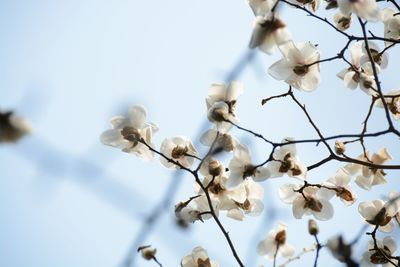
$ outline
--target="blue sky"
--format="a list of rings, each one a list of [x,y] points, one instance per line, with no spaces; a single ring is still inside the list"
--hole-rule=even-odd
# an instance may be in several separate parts
[[[14,109],[33,123],[33,134],[16,145],[1,145],[0,150],[0,218],[0,266],[31,267],[57,266],[62,267],[117,266],[125,256],[145,216],[161,197],[172,175],[156,161],[146,164],[132,156],[102,145],[98,136],[108,127],[111,116],[124,113],[130,105],[141,103],[148,108],[149,119],[159,125],[160,130],[154,137],[155,143],[160,144],[164,138],[176,135],[197,136],[206,114],[205,97],[210,83],[224,80],[232,68],[247,51],[253,16],[245,1],[218,0],[186,1],[68,0],[0,1],[0,109]],[[279,51],[271,57],[256,51],[255,58],[238,78],[246,85],[238,106],[238,113],[242,125],[262,133],[277,141],[289,135],[298,138],[315,137],[314,132],[298,109],[287,100],[279,100],[264,107],[259,104],[261,99],[287,90],[286,85],[272,80],[266,73],[267,68],[280,57]],[[347,90],[334,75],[345,66],[337,62],[321,65],[322,85],[314,93],[297,93],[326,135],[342,132],[359,132],[369,99],[363,92]],[[158,247],[160,260],[167,266],[177,266],[181,257],[189,253],[194,246],[201,245],[223,266],[234,266],[225,241],[213,221],[197,223],[186,232],[179,231],[172,223],[173,212],[170,208],[146,241]],[[265,215],[239,223],[222,217],[242,257],[253,264],[255,244],[281,220],[289,225],[289,241],[299,249],[314,242],[305,232],[307,220],[292,220],[291,207],[280,203],[276,193],[280,184],[294,181],[284,178],[265,182],[267,213],[273,206],[278,212],[272,220]],[[319,25],[303,14],[289,8],[282,11],[295,41],[309,41],[319,44],[323,58],[333,56],[344,41],[325,25]],[[352,237],[361,224],[356,205],[344,210],[340,202],[335,202],[337,216],[331,221],[321,223],[322,240],[342,231]],[[381,186],[369,194],[357,188],[360,200],[372,200],[394,188],[400,188],[397,172],[389,173],[387,185]],[[384,89],[390,90],[398,86],[395,75],[400,53],[393,49],[389,68],[382,75]],[[236,135],[251,147],[258,161],[264,159],[270,147],[236,130]],[[367,143],[373,151],[386,144],[396,160],[399,156],[399,145],[395,138],[386,137]],[[340,164],[333,163],[311,173],[311,181],[321,181],[333,175]],[[327,151],[303,146],[300,156],[308,164],[316,162]],[[176,202],[193,195],[191,177],[182,175]],[[383,112],[377,109],[371,120],[371,129],[380,129],[384,126]],[[323,251],[322,258],[328,266],[336,266]],[[137,266],[155,266],[141,260]],[[304,261],[312,262],[313,256],[308,255]],[[257,257],[256,261],[268,264],[266,260]],[[358,226],[348,226],[355,219]],[[380,25],[371,25],[379,31]]]

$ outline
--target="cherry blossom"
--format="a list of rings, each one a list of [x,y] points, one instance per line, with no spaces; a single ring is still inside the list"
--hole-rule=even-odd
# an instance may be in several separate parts
[[[234,152],[234,156],[231,160],[229,164],[229,176],[228,185],[231,187],[235,186],[239,184],[248,177],[252,177],[256,181],[263,181],[270,177],[270,173],[268,168],[261,166],[257,166],[252,163],[250,154],[248,149],[245,145],[239,144],[236,148]]]
[[[366,252],[362,256],[361,262],[361,266],[366,267],[371,267],[379,265],[385,267],[394,266],[388,261],[388,257],[394,256],[395,251],[397,250],[397,246],[395,240],[391,237],[387,236],[382,240],[376,238],[376,244],[379,250],[375,248],[374,240],[370,240],[368,244],[368,248]]]
[[[198,153],[190,139],[186,137],[182,136],[176,136],[178,137],[168,138],[163,141],[160,148],[160,152],[166,156],[166,157],[175,161],[189,169],[194,162],[194,157],[198,156]],[[179,166],[173,162],[171,162],[163,157],[159,158],[163,166],[170,169],[178,169]]]
[[[184,267],[219,267],[220,265],[215,261],[209,259],[208,255],[206,250],[199,246],[200,247],[195,247],[192,252],[192,253],[184,257],[181,262],[181,266]]]
[[[319,63],[320,55],[315,46],[308,42],[295,44],[292,40],[278,47],[284,57],[269,67],[268,72],[274,79],[283,80],[290,85],[300,90],[307,91],[311,91],[316,89],[320,82],[320,78]]]
[[[268,235],[265,239],[258,243],[257,249],[257,253],[262,256],[264,256],[269,259],[273,259],[275,254],[277,259],[281,255],[287,258],[293,256],[295,251],[293,246],[287,243],[287,226],[283,224],[279,224],[277,229],[269,231]]]
[[[296,219],[301,219],[305,215],[313,215],[316,219],[321,220],[328,220],[332,218],[334,213],[333,207],[329,201],[330,195],[326,193],[326,189],[320,189],[315,187],[309,186],[302,189],[301,185],[297,184],[286,184],[279,188],[279,196],[283,202],[288,204],[292,204],[292,210],[293,214]]]
[[[271,13],[266,16],[262,17],[258,15],[255,19],[253,32],[251,38],[249,45],[250,48],[255,48],[257,47],[264,52],[268,54],[272,54],[276,49],[276,47],[285,43],[289,41],[292,35],[289,33],[285,24],[278,16],[276,13]]]
[[[157,131],[158,127],[151,123],[146,121],[147,114],[145,108],[139,105],[135,105],[129,109],[127,117],[121,116],[112,117],[111,121],[112,129],[104,131],[100,137],[100,139],[103,144],[122,149],[122,151],[133,154],[145,161],[150,161],[153,157],[153,152],[144,144],[140,141],[143,140],[148,146],[155,147],[152,143],[152,134]]]
[[[268,163],[268,168],[271,173],[271,178],[284,176],[282,175],[286,174],[290,176],[290,177],[294,177],[302,179],[306,179],[307,168],[299,160],[297,156],[297,150],[295,144],[287,144],[276,150],[273,154],[273,158],[274,160]],[[286,138],[281,141],[284,142],[295,141],[291,138]]]
[[[377,5],[376,0],[337,0],[338,6],[341,12],[346,15],[349,16],[353,13],[362,18],[371,21],[376,21],[381,19],[381,14],[379,10]]]

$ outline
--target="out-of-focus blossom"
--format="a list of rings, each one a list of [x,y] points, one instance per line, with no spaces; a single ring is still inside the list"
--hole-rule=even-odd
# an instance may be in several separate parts
[[[369,21],[376,21],[381,19],[381,14],[376,2],[376,0],[337,0],[338,6],[341,12],[346,15],[349,16],[353,13],[362,18]]]
[[[235,137],[228,133],[225,133],[219,132],[215,129],[209,129],[201,136],[200,141],[203,145],[211,147],[215,139],[214,149],[218,151],[218,150],[222,150],[226,152],[232,152],[236,147],[239,143],[239,142]]]
[[[31,132],[31,127],[29,122],[25,119],[16,115],[15,113],[10,111],[6,112],[0,112],[0,143],[4,142],[11,143],[17,142],[19,140],[24,136]]]
[[[382,240],[376,237],[376,244],[379,249],[375,249],[375,245],[373,240],[369,240],[367,251],[363,253],[361,261],[361,267],[373,267],[378,265],[384,267],[394,266],[388,260],[391,256],[395,256],[395,251],[397,250],[397,246],[395,240],[388,236]]]
[[[272,9],[276,2],[276,0],[248,0],[248,2],[255,16],[264,16],[271,12]]]
[[[100,137],[100,139],[103,144],[119,148],[124,152],[131,153],[143,160],[148,161],[153,158],[153,152],[140,140],[143,140],[148,146],[155,147],[152,143],[152,134],[157,131],[158,127],[153,124],[146,121],[146,111],[144,107],[139,105],[135,105],[130,108],[127,117],[121,116],[112,117],[111,121],[112,129],[104,131]]]
[[[388,8],[386,8],[382,10],[383,17],[382,15],[382,17],[384,24],[384,37],[387,39],[392,39],[396,40],[400,39],[400,16],[398,15],[394,15],[397,13],[393,10]],[[392,42],[385,41],[386,46],[388,46],[393,43]]]
[[[163,141],[161,145],[160,152],[168,158],[173,160],[179,163],[186,168],[190,168],[193,163],[195,158],[198,154],[198,153],[190,139],[186,137],[182,136],[176,136],[178,137],[168,138]],[[160,157],[160,161],[165,168],[174,169],[179,169],[178,165],[164,158],[165,157]]]
[[[351,25],[352,20],[351,16],[344,15],[343,13],[339,12],[337,12],[334,16],[334,21],[335,23],[337,28],[343,31],[347,30]]]
[[[290,85],[300,90],[307,91],[311,91],[316,89],[320,82],[320,78],[319,63],[315,63],[320,60],[320,54],[315,46],[308,42],[295,44],[292,40],[279,46],[279,48],[283,56],[283,58],[271,65],[268,71],[272,77],[278,80],[283,80]]]

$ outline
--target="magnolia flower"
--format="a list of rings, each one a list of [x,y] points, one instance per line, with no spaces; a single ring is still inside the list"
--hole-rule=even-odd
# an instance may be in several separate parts
[[[217,150],[215,151],[222,150],[226,152],[232,152],[236,147],[239,143],[239,141],[233,136],[228,133],[223,133],[219,132],[215,129],[211,129],[209,130],[208,130],[201,136],[200,141],[203,145],[208,146],[210,147],[214,142],[215,140],[214,148]]]
[[[377,44],[371,41],[368,41],[369,50],[373,61],[374,61],[374,63],[378,65],[380,69],[384,69],[387,67],[389,58],[388,57],[386,53],[382,53],[381,50]],[[360,61],[362,65],[367,62],[370,62],[366,47],[365,42],[363,42],[362,49],[363,55],[361,56]]]
[[[186,137],[182,136],[176,136],[178,137],[168,138],[163,141],[161,145],[160,152],[168,158],[173,160],[177,162],[186,168],[190,168],[194,161],[194,159],[198,154],[198,153],[191,141],[191,140]],[[173,162],[171,162],[163,157],[161,157],[160,160],[163,166],[170,169],[177,169],[180,167]]]
[[[270,259],[274,259],[276,254],[276,258],[280,257],[281,253],[284,257],[288,258],[294,255],[294,247],[286,242],[287,240],[287,226],[283,224],[279,224],[277,229],[269,231],[267,237],[262,241],[258,243],[257,250],[258,254],[262,256],[266,255],[265,256]]]
[[[376,0],[337,0],[338,6],[341,12],[346,15],[349,16],[353,13],[354,13],[358,16],[369,21],[376,21],[380,19],[381,15],[377,5]]]
[[[370,240],[369,242],[367,251],[363,253],[361,261],[361,266],[366,267],[372,267],[377,265],[381,265],[383,267],[389,267],[394,265],[389,262],[388,258],[395,255],[395,251],[397,250],[397,246],[395,240],[388,236],[383,239],[383,241],[376,237],[376,244],[379,249],[375,249],[375,245],[373,240]]]
[[[175,205],[175,215],[178,219],[183,221],[187,223],[190,222],[192,223],[198,220],[203,221],[211,218],[210,210],[210,206],[207,199],[206,195],[200,195],[200,196],[192,198],[187,201],[182,201]],[[215,215],[218,216],[219,214],[219,203],[218,199],[213,199],[211,201]]]
[[[351,179],[349,174],[345,169],[341,168],[337,172],[335,176],[330,178],[325,182],[324,181],[323,185],[329,188],[333,188],[335,190],[323,190],[329,194],[336,194],[337,198],[338,196],[342,202],[347,206],[353,204],[356,200],[357,198],[355,194],[351,189],[349,185]]]
[[[125,152],[134,154],[143,160],[148,161],[153,158],[153,152],[144,144],[141,142],[145,142],[148,146],[153,147],[152,138],[153,133],[157,131],[158,127],[153,124],[146,121],[146,111],[144,107],[136,104],[129,109],[127,117],[121,116],[112,117],[111,121],[112,129],[104,131],[100,137],[100,139],[103,144],[119,148]]]
[[[251,161],[251,157],[248,149],[245,145],[239,144],[234,152],[234,156],[231,160],[229,164],[229,177],[228,184],[230,187],[235,186],[239,184],[248,177],[253,177],[254,180],[259,181],[263,181],[270,177],[269,171],[266,167],[254,165]]]
[[[205,250],[201,247],[195,247],[192,252],[192,253],[184,257],[181,261],[181,266],[184,267],[219,267],[218,263],[214,261],[209,259],[208,255],[206,250]]]
[[[224,176],[225,172],[225,168],[223,164],[218,160],[211,157],[207,157],[203,162],[200,168],[200,173],[205,176],[209,176],[213,177],[213,176],[217,177],[220,176]]]
[[[288,2],[290,2],[294,4],[302,6],[306,6],[306,4],[308,8],[314,12],[317,10],[320,4],[321,0],[288,0]]]
[[[398,15],[394,15],[397,13],[393,10],[388,8],[384,8],[382,12],[384,25],[384,37],[387,39],[392,39],[396,40],[400,39],[400,18]],[[385,42],[386,47],[393,43],[391,42]]]
[[[300,90],[311,91],[318,87],[320,80],[319,63],[320,55],[315,46],[308,42],[295,44],[292,40],[279,46],[279,48],[284,58],[271,65],[268,70],[269,74],[274,78],[278,80],[283,80],[290,85]]]
[[[381,169],[372,168],[370,167],[353,163],[349,163],[344,167],[351,175],[355,175],[360,174],[355,178],[355,183],[362,188],[366,190],[370,190],[372,186],[386,183],[385,177],[386,173]],[[387,149],[382,147],[378,152],[373,154],[371,158],[368,151],[366,155],[362,154],[357,159],[367,162],[371,162],[374,164],[379,165],[383,164],[392,158]]]
[[[325,192],[327,189],[320,189],[315,187],[309,186],[302,189],[301,185],[297,184],[286,184],[279,188],[279,196],[283,202],[288,204],[292,204],[292,210],[293,214],[296,219],[301,219],[304,214],[309,215],[313,215],[316,219],[321,220],[328,220],[333,217],[334,210],[332,206],[328,200],[331,196]]]
[[[31,127],[28,121],[21,117],[17,116],[14,112],[10,111],[6,112],[0,112],[0,143],[5,142],[9,142],[13,143],[17,141],[27,134],[31,133]]]
[[[232,82],[228,87],[224,84],[212,84],[209,90],[208,96],[206,100],[207,107],[208,113],[208,119],[216,125],[218,131],[225,132],[231,128],[231,124],[225,121],[237,123],[236,112],[235,113],[237,98],[243,93],[243,85],[238,82]]]
[[[343,31],[347,30],[350,26],[352,21],[351,16],[344,15],[343,13],[339,12],[337,12],[334,16],[334,22],[336,23],[336,27],[342,31]]]
[[[379,225],[378,231],[387,232],[391,232],[393,228],[393,224],[392,219],[400,209],[396,209],[397,205],[391,207],[386,203],[382,200],[378,199],[373,201],[365,202],[361,202],[359,205],[358,210],[361,215],[367,223],[374,225]]]
[[[350,264],[352,264],[347,266],[359,266],[351,259],[352,253],[352,244],[349,244],[344,241],[342,236],[340,235],[332,238],[328,239],[327,244],[326,244],[329,249],[334,257],[341,262],[345,262]]]
[[[249,45],[250,48],[254,48],[259,47],[259,49],[268,54],[272,54],[275,50],[278,45],[282,45],[290,40],[291,36],[282,20],[278,17],[276,13],[271,13],[264,17],[258,16],[255,19],[254,27],[253,31]]]
[[[268,168],[271,173],[272,178],[276,177],[280,177],[286,174],[292,177],[296,177],[301,179],[305,179],[306,177],[307,168],[300,162],[297,156],[296,144],[289,144],[283,146],[275,151],[273,155],[274,160],[268,163]],[[292,138],[286,138],[282,142],[294,141]]]
[[[387,96],[394,96],[392,97],[384,97],[384,99],[389,110],[392,114],[393,116],[396,120],[400,119],[400,89],[396,90],[392,90],[385,94]],[[382,108],[384,107],[382,100],[379,97],[375,103],[375,106]]]
[[[260,215],[264,208],[263,200],[264,198],[264,190],[262,186],[250,179],[245,181],[241,184],[236,187],[231,194],[231,198],[235,197],[237,199],[242,196],[242,188],[246,189],[245,190],[245,196],[243,200],[235,200],[233,205],[228,205],[224,208],[228,210],[227,216],[240,221],[244,219],[244,215],[256,216]]]
[[[269,13],[271,12],[271,10],[275,4],[276,2],[276,0],[247,0],[255,16],[264,16]]]

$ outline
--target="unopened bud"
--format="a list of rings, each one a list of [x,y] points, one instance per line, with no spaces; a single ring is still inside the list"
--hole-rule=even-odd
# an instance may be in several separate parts
[[[319,233],[319,229],[317,224],[315,220],[311,219],[308,222],[308,230],[311,236],[312,235],[317,235]]]
[[[151,246],[149,245],[147,246],[141,246],[136,250],[139,252],[141,252],[142,257],[147,260],[151,260],[155,258],[155,255],[157,250],[155,248],[151,248]]]
[[[342,142],[337,140],[335,143],[335,153],[339,155],[342,155],[346,150],[345,144]]]

